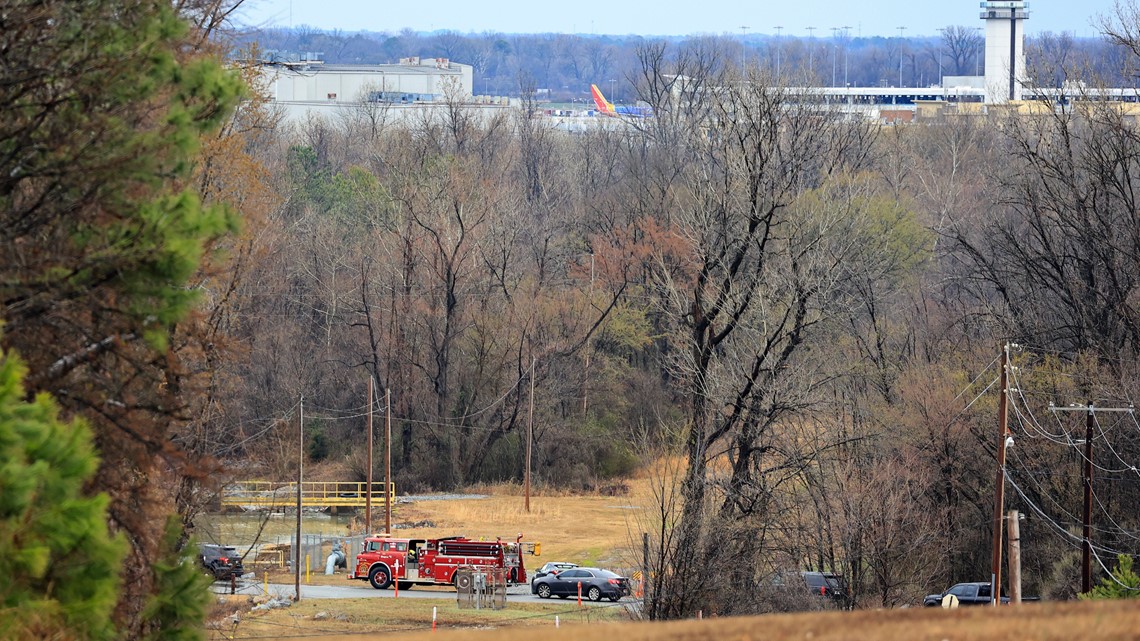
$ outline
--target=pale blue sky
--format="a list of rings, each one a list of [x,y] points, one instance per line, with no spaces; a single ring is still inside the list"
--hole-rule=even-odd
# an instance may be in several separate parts
[[[952,25],[981,26],[979,0],[788,0],[784,2],[728,0],[586,1],[548,0],[413,0],[377,2],[373,0],[247,0],[238,19],[246,24],[268,26],[307,25],[323,29],[384,31],[395,32],[407,27],[417,31],[448,30],[475,32],[531,33],[538,32],[659,35],[688,35],[696,33],[741,34],[745,25],[749,34],[776,34],[778,25],[784,35],[808,36],[808,26],[816,26],[815,37],[831,36],[831,28],[849,26],[851,36],[897,36],[902,25],[907,36],[935,35],[938,28]],[[1109,14],[1114,1],[1031,0],[1026,33],[1071,31],[1081,38],[1098,34],[1092,24],[1098,14]]]

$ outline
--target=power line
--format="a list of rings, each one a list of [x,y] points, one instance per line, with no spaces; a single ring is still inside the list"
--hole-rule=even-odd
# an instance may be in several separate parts
[[[1028,497],[1018,484],[1015,482],[1011,476],[1006,476],[1007,480],[1021,498],[1025,505],[1027,505],[1047,523],[1060,534],[1063,539],[1076,546],[1082,546],[1085,542],[1083,538],[1070,533],[1063,525],[1057,522]],[[1114,554],[1129,554],[1126,552],[1117,550],[1098,544],[1090,542],[1092,549]]]

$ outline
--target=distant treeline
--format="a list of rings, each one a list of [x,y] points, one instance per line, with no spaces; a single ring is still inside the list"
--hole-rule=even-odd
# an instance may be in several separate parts
[[[548,89],[551,100],[588,102],[590,84],[597,84],[620,102],[637,98],[632,79],[637,68],[636,47],[648,39],[634,35],[506,34],[498,33],[464,34],[452,31],[422,33],[406,30],[395,33],[325,31],[306,26],[289,29],[252,30],[237,36],[239,48],[256,42],[262,50],[321,53],[326,63],[363,64],[394,63],[407,56],[442,57],[474,66],[474,93],[488,95],[518,95],[520,85]],[[936,86],[942,76],[978,75],[984,72],[984,39],[980,27],[949,26],[933,37],[852,37],[842,31],[814,37],[727,34],[668,38],[673,43],[703,39],[725,53],[724,63],[775,74],[794,86],[807,83],[834,86]],[[1056,87],[1068,79],[1096,79],[1110,86],[1132,86],[1134,76],[1124,49],[1101,38],[1076,38],[1071,32],[1045,33],[1027,38],[1026,53],[1034,84]]]

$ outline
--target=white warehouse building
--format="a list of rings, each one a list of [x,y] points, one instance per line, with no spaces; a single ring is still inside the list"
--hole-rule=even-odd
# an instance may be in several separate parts
[[[377,103],[396,107],[428,106],[450,98],[466,102],[475,102],[473,94],[473,68],[469,65],[453,62],[445,58],[425,58],[413,57],[403,59],[397,64],[365,65],[325,64],[318,60],[302,60],[290,61],[262,60],[259,65],[264,87],[269,97],[283,110],[286,120],[297,122],[305,119],[309,113],[332,115],[340,110],[365,103]]]

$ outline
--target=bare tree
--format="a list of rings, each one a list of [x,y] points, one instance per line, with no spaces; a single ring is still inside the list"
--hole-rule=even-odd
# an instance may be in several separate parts
[[[969,63],[974,62],[982,50],[985,40],[977,28],[955,25],[941,29],[941,50],[945,52],[953,70],[953,75],[966,75],[971,74],[972,70]]]
[[[1034,87],[1047,88],[1063,87],[1067,79],[1077,71],[1072,66],[1072,56],[1074,48],[1074,40],[1071,32],[1062,32],[1057,34],[1046,32],[1027,43],[1027,58],[1033,62],[1027,72],[1028,80]]]
[[[750,539],[717,537],[717,546],[709,538],[710,500],[716,499],[716,523],[731,524],[735,519],[766,518],[765,498],[782,471],[796,468],[794,461],[774,461],[767,456],[784,442],[779,433],[783,421],[805,404],[816,384],[812,367],[800,363],[799,355],[819,326],[829,319],[824,301],[843,295],[834,260],[844,264],[852,246],[833,245],[824,238],[853,237],[834,228],[842,219],[842,209],[796,208],[797,199],[846,165],[862,163],[871,139],[867,132],[846,123],[757,76],[744,83],[709,74],[675,73],[665,65],[715,68],[716,56],[708,56],[698,45],[671,58],[663,46],[644,48],[639,85],[658,115],[647,138],[668,151],[675,165],[649,154],[643,188],[651,195],[661,180],[673,187],[684,185],[685,195],[655,215],[668,222],[680,243],[659,255],[656,275],[659,304],[676,347],[672,368],[689,398],[683,512],[678,524],[675,581],[667,586],[660,615],[680,617],[714,601],[708,564],[718,559],[755,556]],[[741,566],[723,579],[728,583],[752,582],[751,569]],[[705,120],[686,119],[685,104],[710,106]],[[724,455],[731,464],[726,476],[713,475],[710,463]],[[724,553],[725,545],[745,547]]]

